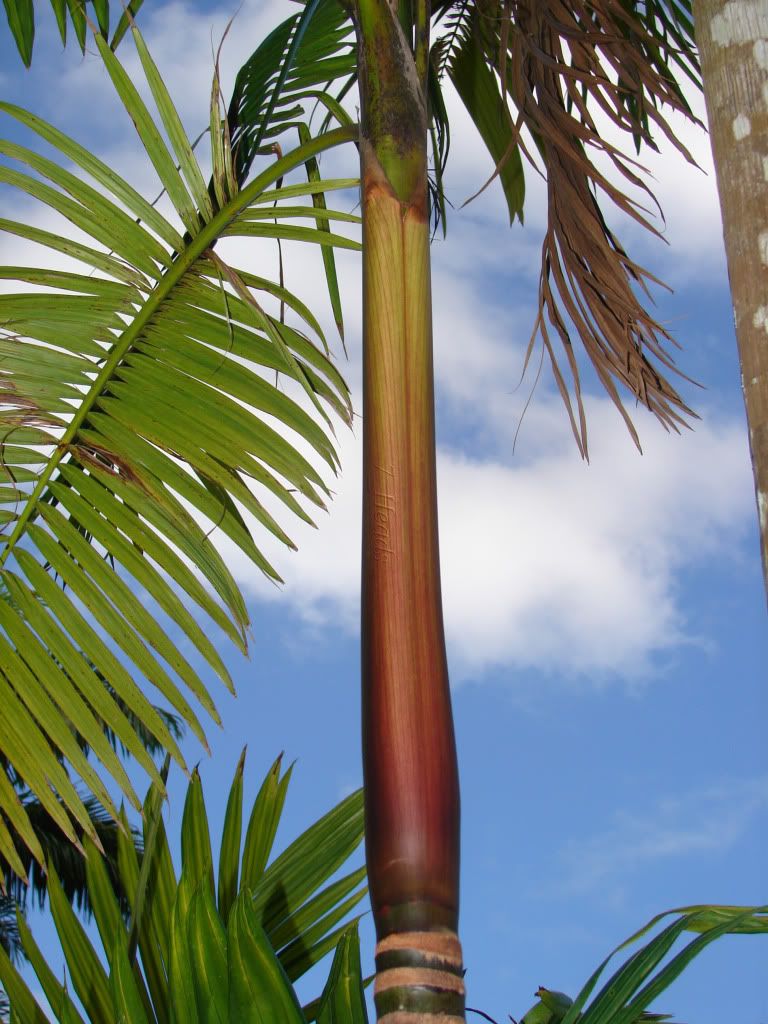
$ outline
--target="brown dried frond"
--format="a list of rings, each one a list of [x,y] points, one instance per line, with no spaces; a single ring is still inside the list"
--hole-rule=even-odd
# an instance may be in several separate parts
[[[67,445],[66,448],[83,468],[91,466],[112,476],[118,476],[148,492],[149,489],[143,480],[141,475],[128,460],[92,440],[87,442],[79,442]]]
[[[640,140],[657,150],[650,131],[659,129],[690,163],[695,163],[660,111],[664,105],[695,120],[669,67],[676,62],[694,78],[697,70],[695,48],[681,33],[663,31],[656,19],[640,16],[640,3],[631,10],[617,0],[478,0],[476,29],[481,32],[487,58],[506,79],[506,95],[516,111],[508,117],[513,139],[525,124],[538,148],[548,185],[548,226],[542,249],[538,318],[528,353],[540,332],[581,453],[587,457],[587,437],[578,366],[568,326],[572,323],[603,385],[623,416],[638,447],[638,437],[616,386],[621,383],[669,429],[678,430],[693,414],[668,379],[667,373],[678,373],[668,347],[675,344],[668,332],[649,314],[635,289],[648,294],[648,282],[662,283],[631,260],[607,224],[597,197],[601,194],[653,234],[659,235],[642,206],[626,192],[627,186],[645,193],[652,204],[659,207],[642,175],[645,168],[601,136],[592,111],[598,110],[638,145]],[[606,156],[620,175],[621,187],[610,181],[594,162],[595,154]],[[565,349],[570,385],[559,366],[550,326]],[[499,40],[508,40],[505,59],[499,64]]]

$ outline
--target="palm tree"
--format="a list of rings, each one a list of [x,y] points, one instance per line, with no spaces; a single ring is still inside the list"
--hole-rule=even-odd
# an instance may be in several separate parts
[[[595,196],[597,187],[642,222],[642,214],[588,161],[588,146],[603,151],[630,181],[638,182],[624,157],[601,137],[585,102],[588,94],[639,142],[650,140],[651,119],[673,139],[656,103],[688,109],[665,60],[671,48],[654,19],[617,4],[442,3],[360,0],[347,3],[356,28],[361,102],[361,201],[363,217],[364,367],[363,620],[363,725],[368,873],[378,937],[376,999],[380,1019],[391,1024],[439,1015],[447,1022],[465,1018],[461,950],[458,939],[459,792],[442,623],[436,508],[429,261],[428,128],[440,107],[434,80],[446,68],[506,179],[504,185],[511,217],[520,213],[522,199],[521,128],[527,128],[541,154],[548,178],[549,225],[543,248],[538,323],[582,453],[587,454],[586,428],[570,332],[575,327],[599,376],[622,411],[616,379],[674,429],[689,410],[649,356],[669,368],[664,331],[645,312],[631,287],[648,275],[630,260],[607,225]],[[565,347],[576,398],[574,410],[553,349],[545,316]],[[430,44],[432,18],[447,30]],[[677,58],[696,69],[690,44]],[[677,40],[685,28],[674,24]]]
[[[6,894],[0,894],[0,946],[12,960],[17,959],[21,953],[21,942],[16,919],[16,901]],[[0,988],[0,1020],[5,1019],[3,1015],[3,1000],[4,994]]]
[[[702,74],[723,223],[724,236],[741,369],[757,501],[764,578],[768,595],[768,344],[768,303],[761,273],[755,273],[758,258],[764,267],[767,262],[768,203],[767,174],[764,158],[768,150],[768,126],[762,112],[768,81],[765,28],[752,7],[709,0],[696,0],[696,36],[701,55]]]
[[[203,728],[167,665],[217,719],[207,686],[128,584],[139,584],[228,685],[229,677],[213,644],[178,596],[184,593],[244,650],[247,615],[242,597],[215,547],[216,527],[275,579],[237,503],[265,529],[291,544],[261,494],[306,519],[307,503],[321,506],[328,487],[299,444],[335,470],[329,413],[349,422],[349,398],[312,313],[282,284],[229,265],[214,248],[223,236],[301,239],[321,245],[332,304],[340,321],[332,248],[357,245],[330,230],[330,222],[355,219],[326,205],[334,190],[351,187],[351,179],[320,180],[317,156],[335,146],[356,141],[360,152],[364,282],[363,727],[368,869],[378,935],[376,1001],[381,1020],[464,1019],[462,969],[458,935],[459,794],[440,601],[435,475],[429,258],[430,220],[446,222],[440,183],[450,136],[440,89],[450,78],[492,155],[511,218],[523,216],[523,155],[542,166],[547,179],[548,223],[543,245],[536,331],[547,353],[581,453],[589,453],[575,337],[633,433],[620,388],[649,408],[666,428],[677,429],[691,413],[667,376],[675,371],[666,331],[648,314],[636,292],[654,278],[631,259],[606,221],[603,198],[653,231],[625,186],[649,193],[635,162],[606,138],[599,117],[643,147],[660,131],[686,155],[661,112],[663,106],[692,116],[676,74],[699,82],[688,0],[633,4],[612,0],[309,0],[262,44],[241,71],[225,119],[215,79],[210,114],[213,173],[207,184],[159,74],[136,28],[133,35],[170,147],[107,42],[103,0],[96,44],[176,212],[181,228],[148,203],[111,169],[52,127],[5,103],[0,108],[97,181],[98,189],[28,148],[4,142],[0,152],[34,171],[1,169],[0,179],[50,205],[93,240],[87,244],[6,220],[4,229],[80,260],[91,274],[9,267],[4,277],[58,292],[0,297],[5,336],[0,345],[14,384],[4,416],[3,463],[15,506],[0,557],[1,571],[22,612],[0,622],[0,713],[6,754],[42,801],[59,808],[59,797],[87,833],[85,809],[48,757],[49,777],[39,768],[49,737],[79,772],[90,770],[60,726],[63,708],[82,735],[91,736],[95,694],[77,673],[81,650],[112,680],[115,690],[183,765],[181,752],[113,651],[120,650],[163,694],[204,744]],[[116,706],[102,701],[97,713],[136,751],[136,741]],[[315,340],[264,308],[269,296],[291,309]],[[361,127],[353,125],[341,101],[356,80],[360,90]],[[132,787],[103,745],[97,754],[135,802]],[[2,792],[0,807],[22,833],[25,819]],[[318,103],[327,116],[312,136],[305,112]],[[281,374],[293,389],[288,395],[252,365]],[[611,181],[592,158],[607,157],[623,185]],[[300,145],[288,151],[285,133],[298,127]],[[87,781],[115,812],[97,775]],[[284,184],[293,169],[304,169],[307,182]],[[263,413],[280,421],[282,434],[265,424]],[[287,224],[308,217],[312,227]]]

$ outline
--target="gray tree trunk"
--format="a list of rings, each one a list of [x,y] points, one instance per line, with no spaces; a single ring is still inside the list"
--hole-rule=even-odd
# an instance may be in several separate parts
[[[694,17],[720,202],[739,353],[757,501],[764,580],[768,594],[768,0],[694,0]]]

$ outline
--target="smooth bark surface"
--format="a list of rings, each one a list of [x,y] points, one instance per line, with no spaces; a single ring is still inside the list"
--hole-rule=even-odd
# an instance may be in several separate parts
[[[723,222],[723,228],[741,367],[759,519],[763,570],[768,594],[768,4],[763,0],[696,0],[694,7],[696,31]]]
[[[425,108],[412,53],[397,18],[397,6],[384,0],[360,0],[356,19],[360,43],[364,330],[364,455],[362,615],[363,745],[365,779],[367,867],[377,932],[375,1001],[379,1020],[388,1024],[451,1024],[465,1020],[461,952],[457,936],[459,865],[459,786],[443,632],[437,528]]]

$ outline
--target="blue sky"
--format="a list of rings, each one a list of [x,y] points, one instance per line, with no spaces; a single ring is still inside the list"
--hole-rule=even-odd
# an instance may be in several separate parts
[[[646,156],[666,218],[667,247],[618,218],[613,222],[632,255],[675,289],[655,292],[658,314],[682,346],[678,364],[704,388],[683,387],[701,417],[693,432],[669,436],[640,409],[636,417],[645,455],[637,454],[617,414],[586,373],[591,464],[580,462],[546,363],[512,448],[534,377],[517,386],[533,319],[544,211],[541,186],[530,172],[526,227],[507,227],[502,196],[493,186],[463,211],[457,209],[493,169],[456,102],[448,100],[456,119],[447,189],[455,207],[447,237],[433,245],[440,522],[445,613],[462,783],[462,928],[469,1002],[500,1020],[523,1015],[539,983],[573,993],[612,947],[661,909],[697,902],[760,903],[767,892],[768,790],[765,597],[760,573],[752,486],[719,216],[707,140],[688,126],[677,126],[708,176],[686,165],[669,146]],[[287,583],[278,590],[230,550],[232,568],[247,594],[254,628],[250,663],[226,651],[238,689],[237,700],[217,694],[225,729],[210,731],[212,759],[187,744],[189,758],[201,765],[214,833],[223,818],[225,796],[240,749],[247,742],[246,800],[278,752],[296,762],[282,837],[289,839],[360,783],[358,648],[360,422],[338,438],[343,467],[334,504],[316,531],[293,529],[298,554],[270,550]],[[32,72],[23,72],[3,34],[0,97],[21,103],[76,135],[153,198],[158,190],[96,59],[62,51],[42,10]],[[661,1008],[695,1024],[767,1024],[767,941],[736,937],[716,944],[663,998]],[[212,49],[233,9],[210,4],[152,3],[140,21],[192,137],[206,124]],[[224,87],[266,29],[287,14],[285,3],[244,0],[223,55]],[[350,358],[343,366],[359,407],[360,306],[357,256],[340,253]],[[287,283],[330,325],[320,268],[312,253],[289,249]],[[274,272],[274,252],[240,250],[236,261]],[[34,250],[0,238],[2,262],[35,260]],[[172,783],[171,832],[179,822],[182,781]],[[324,167],[355,174],[352,149]],[[372,958],[372,928],[362,929],[368,969]],[[17,201],[0,191],[0,211]],[[134,69],[128,42],[120,55]]]

